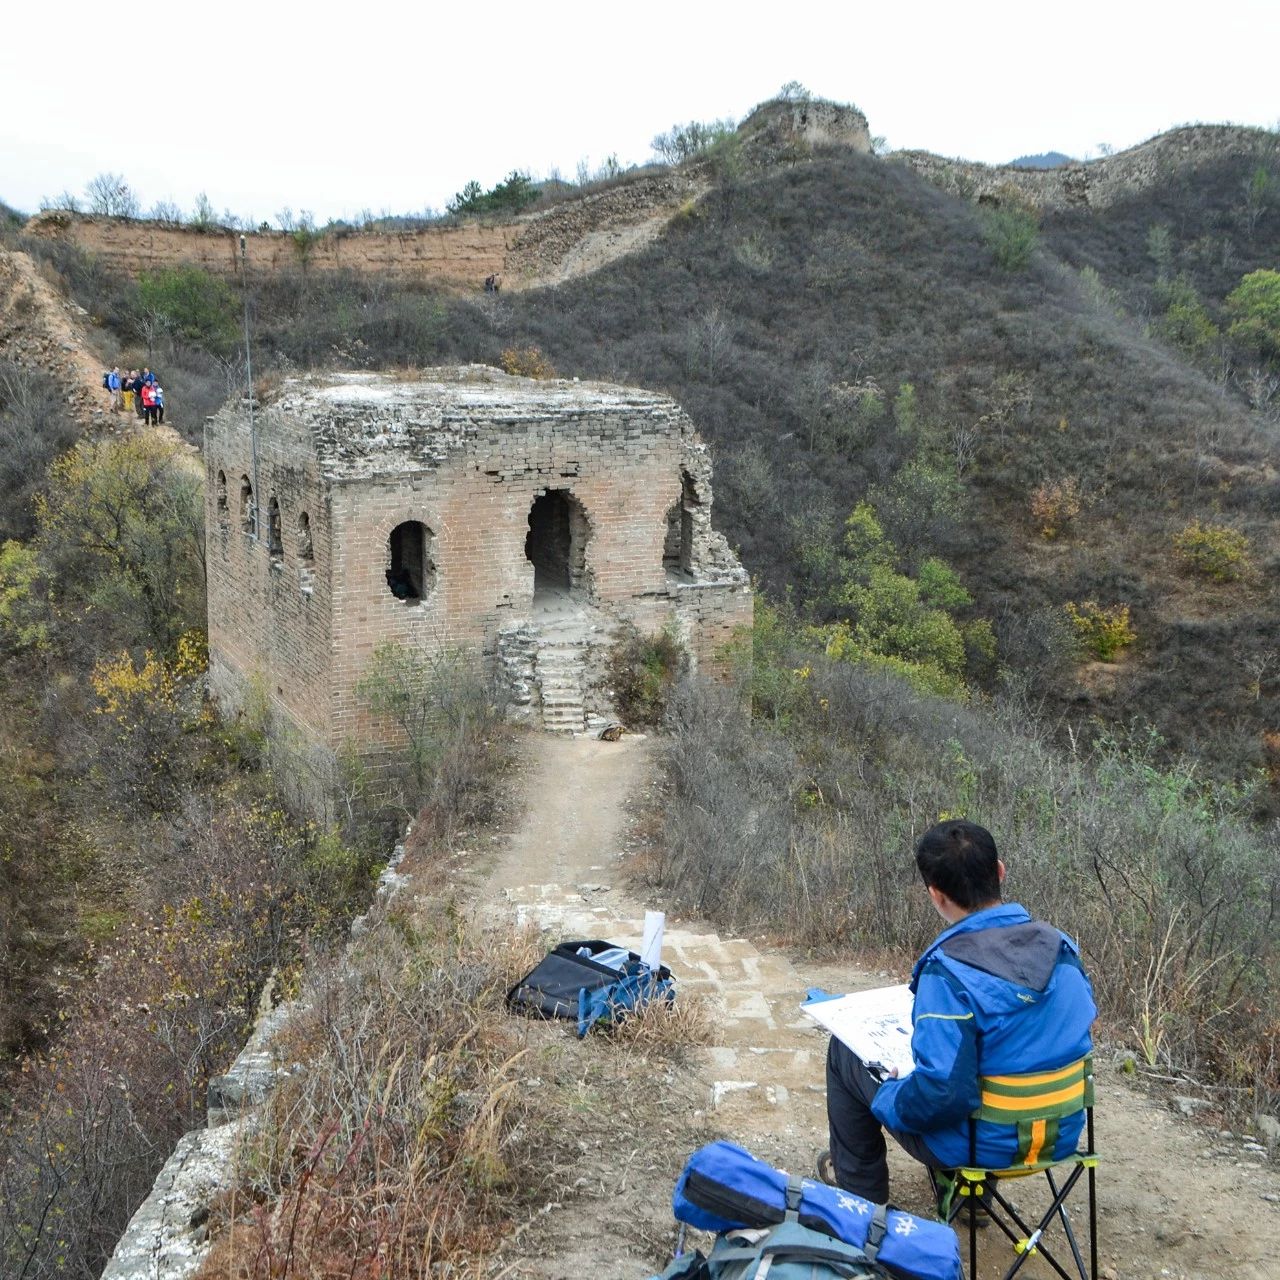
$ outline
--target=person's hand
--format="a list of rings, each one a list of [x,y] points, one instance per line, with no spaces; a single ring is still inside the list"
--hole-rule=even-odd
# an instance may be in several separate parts
[[[888,1069],[886,1076],[887,1079],[897,1079],[899,1074],[897,1067]]]

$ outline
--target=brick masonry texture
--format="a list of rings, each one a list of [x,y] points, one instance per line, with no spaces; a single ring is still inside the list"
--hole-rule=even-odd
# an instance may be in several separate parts
[[[356,690],[379,644],[388,640],[424,649],[463,648],[481,655],[494,670],[498,635],[529,617],[534,605],[534,566],[525,553],[532,507],[541,495],[558,492],[585,517],[587,535],[576,594],[582,605],[616,623],[631,622],[648,632],[670,625],[681,636],[698,667],[719,674],[724,644],[751,622],[752,600],[745,571],[711,523],[711,470],[708,452],[680,407],[662,395],[601,384],[533,381],[476,366],[425,372],[408,380],[373,374],[335,374],[287,381],[270,403],[256,405],[256,463],[246,402],[229,405],[206,426],[208,585],[211,687],[232,714],[253,694],[266,699],[274,726],[332,754],[350,743],[366,754],[399,744],[395,731],[371,715]],[[388,585],[393,530],[411,520],[426,526],[435,573],[421,600],[398,599]],[[271,551],[269,510],[278,505],[279,553]],[[253,534],[254,492],[261,505],[260,537]]]

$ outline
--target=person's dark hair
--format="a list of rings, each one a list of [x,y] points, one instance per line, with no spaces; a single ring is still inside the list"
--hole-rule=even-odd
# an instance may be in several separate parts
[[[939,890],[965,910],[971,910],[1001,899],[997,849],[993,837],[985,828],[966,821],[950,821],[936,825],[921,836],[916,847],[916,862],[925,884]]]

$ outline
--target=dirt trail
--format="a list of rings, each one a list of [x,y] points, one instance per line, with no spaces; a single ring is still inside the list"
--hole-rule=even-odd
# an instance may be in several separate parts
[[[0,356],[24,368],[39,370],[51,376],[63,395],[68,413],[86,433],[123,436],[143,431],[194,457],[196,448],[186,443],[173,423],[145,428],[132,414],[109,412],[109,394],[101,385],[101,375],[109,363],[100,351],[101,334],[94,333],[86,310],[64,296],[46,278],[40,265],[26,253],[0,249]]]
[[[1280,1175],[1240,1139],[1183,1121],[1104,1062],[1099,1085],[1101,1260],[1107,1277],[1273,1280],[1280,1274]],[[721,937],[707,923],[668,916],[664,956],[683,990],[701,993],[716,1011],[717,1032],[688,1089],[673,1091],[670,1107],[685,1107],[700,1142],[726,1136],[779,1165],[807,1173],[826,1141],[823,1084],[825,1039],[796,1009],[807,985],[850,988],[884,984],[888,976],[847,967],[809,965],[746,939]],[[588,739],[530,736],[526,743],[526,810],[490,875],[483,909],[493,917],[538,922],[554,937],[598,937],[637,946],[646,905],[621,888],[628,798],[651,781],[652,743],[633,737],[613,745]],[[644,1151],[644,1131],[618,1135],[630,1173],[611,1181],[608,1169],[585,1169],[580,1192],[548,1207],[539,1226],[502,1253],[501,1275],[557,1280],[590,1273],[597,1280],[644,1280],[669,1238],[671,1173],[687,1152]],[[906,1208],[928,1213],[929,1193],[922,1171],[890,1145],[894,1198]],[[983,1274],[999,1275],[1008,1261],[1003,1251],[988,1244]],[[1023,1269],[1029,1277],[1051,1274],[1044,1267]]]

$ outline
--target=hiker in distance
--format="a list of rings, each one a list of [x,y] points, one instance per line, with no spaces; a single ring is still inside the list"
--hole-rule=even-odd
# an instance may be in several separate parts
[[[917,843],[915,859],[932,903],[948,926],[916,962],[911,978],[914,1069],[903,1078],[881,1078],[833,1035],[827,1059],[827,1102],[830,1148],[818,1170],[825,1180],[876,1203],[888,1202],[889,1186],[884,1129],[913,1157],[934,1168],[951,1169],[970,1163],[969,1116],[980,1103],[979,1076],[1054,1070],[1088,1055],[1096,1007],[1074,943],[1057,929],[1032,919],[1021,905],[1000,900],[1005,870],[990,832],[972,822],[950,821],[933,826]],[[976,1121],[977,1162],[986,1167],[1007,1167],[1017,1159],[1017,1126]],[[1083,1114],[1062,1121],[1053,1155],[1064,1156],[1076,1150]]]

